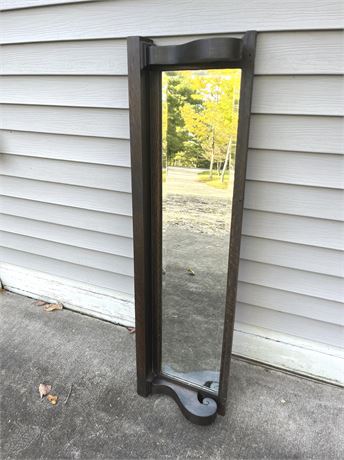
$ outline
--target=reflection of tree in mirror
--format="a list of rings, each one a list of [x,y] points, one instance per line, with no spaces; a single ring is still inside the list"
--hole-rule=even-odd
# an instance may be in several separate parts
[[[210,70],[163,72],[163,149],[164,167],[172,166],[189,167],[208,169],[208,174],[201,173],[199,180],[218,188],[224,188],[228,183],[228,176],[227,171],[231,170],[235,153],[238,118],[238,107],[241,73],[240,69],[218,69]]]
[[[162,82],[163,141],[162,200],[162,262],[163,266],[162,289],[162,366],[165,371],[175,376],[187,372],[190,380],[204,386],[203,371],[212,371],[217,382],[220,363],[224,308],[225,304],[233,186],[233,179],[238,117],[238,109],[241,69],[205,70],[164,72]]]

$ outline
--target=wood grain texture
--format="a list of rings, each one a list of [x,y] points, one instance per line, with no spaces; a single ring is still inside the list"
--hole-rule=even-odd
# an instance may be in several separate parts
[[[344,136],[344,125],[342,117],[321,117],[282,115],[254,115],[252,118],[249,147],[255,149],[264,149],[327,153],[334,153],[343,154]]]
[[[244,215],[242,235],[252,236],[296,243],[332,249],[344,250],[344,223],[331,220],[315,218],[270,212],[264,212],[245,209]]]
[[[244,260],[240,260],[239,280],[251,284],[256,284],[270,288],[288,291],[319,298],[331,300],[337,302],[342,302],[344,291],[344,287],[342,282],[342,278],[304,271],[262,263]]]
[[[131,175],[130,168],[126,168],[106,165],[98,165],[76,162],[68,162],[57,160],[2,154],[0,157],[0,168],[3,175],[39,180],[43,179],[48,182],[61,183],[72,185],[131,193]]]
[[[240,260],[239,281],[247,283],[319,298],[336,302],[341,302],[344,291],[341,278],[262,263]],[[1,246],[12,251],[28,253],[34,255],[39,255],[49,259],[61,260],[70,263],[123,275],[132,276],[132,261],[126,258],[84,249],[25,236],[2,232],[1,237]],[[7,259],[1,259],[10,263],[16,263]]]
[[[49,182],[5,176],[0,176],[0,193],[7,196],[27,199],[42,202],[62,205],[103,212],[118,214],[125,216],[132,216],[132,208],[131,195],[127,193],[96,189],[86,187],[74,186]]]
[[[214,4],[201,0],[196,17],[191,2],[180,0],[170,2],[123,0],[30,8],[40,3],[53,4],[64,0],[3,0],[2,5],[15,10],[2,13],[2,31],[8,44],[0,47],[0,73],[9,76],[2,79],[0,101],[7,103],[2,109],[5,130],[0,135],[0,164],[5,175],[0,177],[0,209],[4,214],[0,220],[7,247],[0,248],[1,259],[14,264],[108,289],[133,295],[133,278],[122,259],[130,261],[132,230],[130,183],[126,174],[130,165],[128,121],[127,58],[126,35],[159,35],[156,41],[160,44],[182,43],[216,33],[241,32],[251,27],[259,30],[256,57],[250,147],[248,162],[238,298],[239,319],[243,324],[263,327],[338,346],[343,341],[337,326],[343,325],[343,315],[340,250],[344,250],[343,207],[343,161],[339,154],[343,153],[343,87],[341,75],[344,71],[343,33],[326,28],[340,28],[340,2],[336,0],[276,3],[271,0],[240,2],[217,0]]]
[[[344,80],[342,76],[256,76],[254,83],[254,88],[252,106],[252,113],[289,114],[318,115],[344,115]]]
[[[344,183],[344,156],[321,153],[309,153],[268,150],[252,150],[249,151],[248,160],[248,165],[246,178],[250,180],[255,180],[280,183],[286,183],[300,185],[332,188],[343,189]]]
[[[343,191],[341,190],[316,188],[282,184],[247,181],[246,185],[245,200],[245,208],[249,209],[304,216],[344,221],[343,196]]]
[[[127,110],[111,109],[93,109],[80,108],[22,105],[3,104],[1,109],[2,113],[2,129],[13,130],[78,135],[124,139],[129,139],[129,115]],[[249,147],[253,149],[264,149],[343,154],[344,136],[344,125],[342,117],[322,117],[283,115],[252,115],[251,120]]]
[[[237,321],[243,323],[254,326],[262,327],[279,332],[289,333],[289,334],[300,337],[301,336],[308,340],[315,341],[334,346],[343,343],[344,336],[343,327],[332,323],[323,323],[315,320],[268,309],[258,307],[253,305],[243,304],[239,302],[237,306]]]
[[[143,3],[139,0],[117,0],[56,6],[52,8],[35,8],[26,10],[10,11],[4,13],[1,22],[2,27],[1,42],[6,43],[60,40],[123,37],[134,35],[145,36],[207,34],[214,33],[243,32],[247,30],[268,31],[266,30],[328,29],[341,28],[341,4],[339,0],[305,0],[301,3],[297,0],[290,0],[277,3],[273,0],[249,0],[244,2],[213,0],[209,15],[209,1],[199,0],[196,9],[193,2],[182,0],[171,2],[161,2],[157,0],[147,0]]]
[[[2,231],[59,243],[63,244],[65,243],[72,246],[97,251],[129,258],[133,258],[133,245],[132,238],[128,238],[124,237],[77,228],[66,225],[58,225],[37,220],[2,214],[0,221],[0,228]],[[34,218],[37,216],[31,216]]]
[[[127,77],[93,76],[2,76],[0,82],[0,102],[16,104],[51,105],[71,107],[120,108],[129,108]],[[255,76],[252,106],[252,113],[314,115],[344,115],[344,82],[342,76]]]
[[[34,43],[8,45],[0,48],[1,73],[14,75],[126,75],[128,71],[127,66],[127,54],[126,41],[122,39],[109,39],[107,40],[98,40]],[[339,31],[328,31],[319,31],[271,32],[258,34],[255,67],[255,75],[340,75],[344,73],[343,52],[343,33]],[[177,44],[205,37],[201,35],[195,35],[184,37],[169,37],[157,39],[157,43],[162,45]]]
[[[133,276],[133,260],[129,258],[97,251],[82,248],[71,245],[58,243],[53,241],[49,241],[24,235],[15,234],[7,232],[0,231],[0,236],[1,246],[7,248],[14,250],[27,252],[38,255],[50,258],[64,261],[96,269],[103,270],[122,275],[129,276]]]
[[[340,75],[344,73],[344,52],[342,44],[344,36],[342,31],[317,31],[314,30],[306,32],[297,31],[289,33],[281,32],[259,34],[256,66],[255,67],[255,74],[280,74],[293,75],[306,74],[312,75],[327,74],[335,74]]]
[[[0,137],[0,150],[3,155],[3,165],[6,170],[5,158],[9,163],[8,167],[12,167],[15,176],[14,164],[18,164],[18,176],[27,177],[28,173],[37,178],[40,174],[38,169],[36,177],[34,171],[24,171],[24,176],[20,173],[21,169],[21,162],[14,157],[21,156],[33,157],[37,159],[23,160],[22,164],[29,164],[35,161],[37,165],[56,165],[56,172],[67,170],[67,174],[71,177],[76,167],[74,163],[80,164],[80,170],[91,172],[84,177],[75,179],[86,186],[99,183],[101,189],[102,177],[92,177],[92,167],[95,172],[103,171],[105,179],[104,186],[113,190],[115,177],[119,176],[124,191],[130,189],[125,167],[130,166],[129,142],[125,140],[64,135],[59,135],[17,131],[3,131]],[[344,157],[339,155],[269,150],[258,150],[250,149],[248,155],[247,179],[263,181],[332,188],[343,188]],[[111,168],[99,168],[98,165],[117,166],[114,170],[114,177],[109,176]],[[44,179],[54,181],[55,175],[50,173]],[[59,163],[44,161],[49,159],[54,160],[63,160]],[[12,162],[8,154],[14,156]],[[87,177],[91,177],[88,184]],[[122,179],[120,173],[124,174]]]
[[[51,105],[74,107],[120,108],[128,108],[128,82],[126,77],[117,76],[115,77],[108,77],[55,76],[11,76],[6,77],[2,76],[0,80],[0,101],[6,103],[22,104]]]
[[[113,235],[117,235],[132,238],[132,218],[128,216],[72,207],[67,202],[66,206],[19,198],[16,198],[8,196],[0,195],[0,212],[10,215],[32,219],[45,223],[45,222],[67,226],[79,229],[83,229]]]
[[[291,215],[257,211],[245,210],[243,222],[243,235],[273,240],[338,250],[344,250],[344,226],[342,222]],[[117,214],[73,207],[69,206],[68,199],[65,205],[54,204],[7,196],[0,196],[0,211],[6,214],[27,218],[33,218],[43,223],[48,222],[72,227],[128,237],[132,237],[132,217]]]
[[[63,107],[52,107],[24,105],[16,105],[6,104],[1,106],[2,118],[2,129],[41,132],[60,134],[66,134],[129,139],[129,116],[127,110],[111,109],[94,109]]]
[[[246,182],[245,208],[249,210],[262,211],[283,214],[291,214],[297,216],[313,217],[338,221],[344,221],[342,203],[343,193],[339,190],[270,183],[251,181]],[[2,176],[0,182],[0,194],[32,200],[58,204],[82,208],[131,216],[131,195],[127,193],[54,183],[40,180],[33,180],[6,176]]]
[[[82,264],[75,264],[23,251],[10,249],[10,248],[0,246],[0,253],[1,261],[13,264],[18,266],[36,270],[42,272],[61,277],[61,273],[67,279],[79,281],[87,284],[91,286],[93,285],[125,293],[133,296],[133,278],[130,276],[121,275],[104,270],[94,269]]]
[[[7,10],[12,10],[24,8],[29,8],[46,6],[61,5],[75,3],[80,3],[90,1],[95,1],[93,0],[1,0],[0,5],[0,10],[6,11]]]
[[[29,156],[73,161],[80,163],[93,163],[107,165],[126,167],[130,167],[130,149],[129,140],[100,138],[85,136],[61,135],[19,131],[14,131],[2,130],[0,138],[0,149],[1,153],[25,155]]]
[[[126,75],[127,73],[127,50],[125,40],[92,40],[90,41],[75,41],[44,43],[32,43],[4,46],[0,47],[1,69],[1,74],[22,75],[28,74],[39,75]]]
[[[298,294],[291,292],[282,290],[274,289],[259,285],[240,282],[238,288],[238,303],[253,305],[268,309],[284,312],[297,317],[301,316],[326,323],[330,323],[344,325],[343,305],[339,302],[335,302],[305,295]]]
[[[240,257],[244,260],[248,260],[301,270],[341,277],[344,277],[344,255],[343,251],[339,251],[305,245],[284,242],[267,239],[244,236],[242,238]]]

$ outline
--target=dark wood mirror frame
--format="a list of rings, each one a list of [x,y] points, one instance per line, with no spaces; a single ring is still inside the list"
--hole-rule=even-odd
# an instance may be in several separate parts
[[[173,397],[186,417],[192,422],[205,425],[212,422],[218,414],[225,415],[234,322],[239,260],[246,168],[256,41],[256,31],[248,31],[242,38],[218,37],[193,41],[185,44],[172,46],[156,46],[152,40],[140,37],[127,37],[128,60],[131,158],[133,209],[136,334],[137,384],[138,394],[145,396],[156,393],[168,394]],[[239,109],[239,116],[229,253],[227,288],[221,360],[219,390],[217,395],[199,386],[164,375],[161,370],[161,315],[162,231],[161,154],[162,119],[161,114],[161,72],[168,70],[195,70],[213,68],[238,68],[242,69]]]

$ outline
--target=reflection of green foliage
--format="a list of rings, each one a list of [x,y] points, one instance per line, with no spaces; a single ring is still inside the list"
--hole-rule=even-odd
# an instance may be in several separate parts
[[[189,141],[189,134],[185,128],[185,124],[181,112],[182,107],[187,103],[193,105],[197,104],[198,100],[194,98],[193,89],[189,87],[180,72],[168,72],[167,89],[166,87],[167,95],[167,116],[166,139],[166,145],[168,164],[173,164],[177,153],[184,150],[184,144]],[[199,147],[194,142],[195,150]]]
[[[217,174],[213,174],[211,178],[209,178],[209,173],[210,172],[206,171],[204,172],[198,173],[198,180],[212,187],[219,189],[227,189],[229,185],[229,173],[226,171],[224,175],[224,180],[225,181],[221,182],[221,178],[222,177]]]
[[[167,165],[204,168],[210,168],[210,176],[213,168],[222,169],[224,173],[231,165],[231,159],[228,154],[235,143],[237,132],[239,92],[240,88],[240,69],[221,69],[219,70],[180,71],[163,72],[163,165]]]

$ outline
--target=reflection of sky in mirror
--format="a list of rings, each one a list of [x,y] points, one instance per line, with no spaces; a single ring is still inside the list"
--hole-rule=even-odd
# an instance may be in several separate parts
[[[238,117],[241,71],[237,69],[216,69],[210,70],[162,72],[162,96],[163,214],[163,235],[162,330],[162,369],[167,373],[216,390],[221,356],[222,333],[225,305],[231,210]]]

